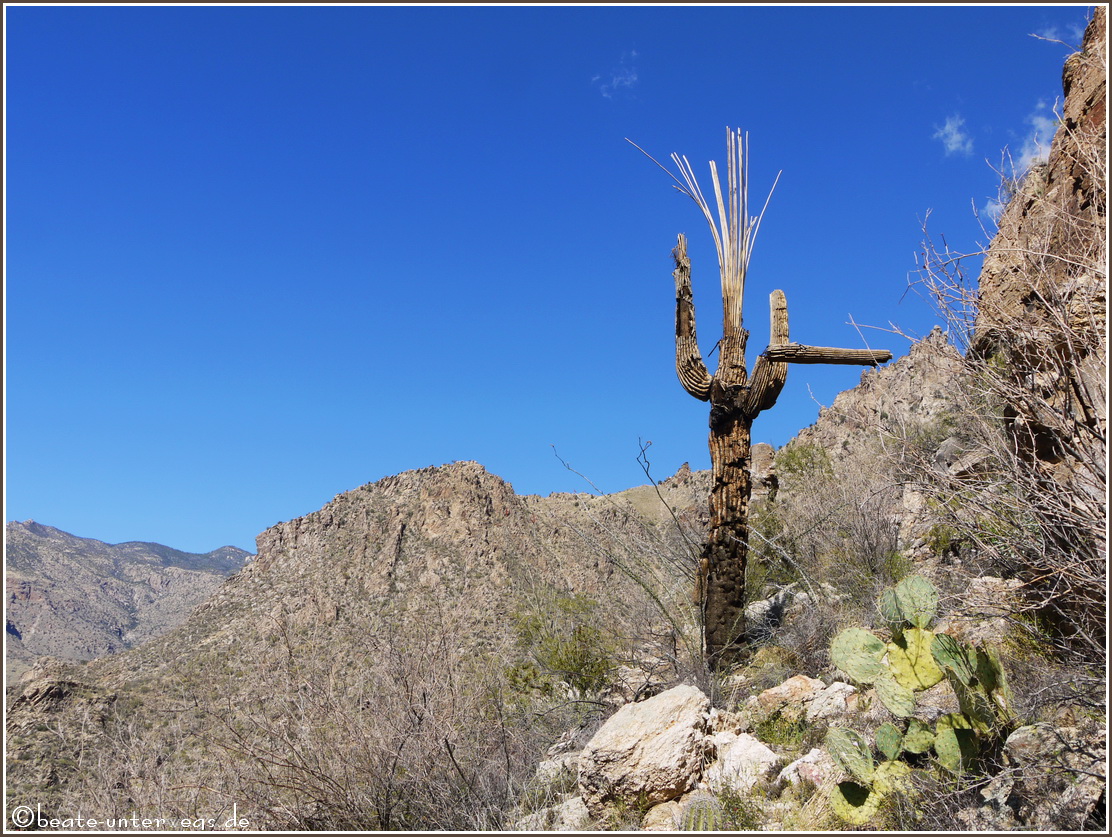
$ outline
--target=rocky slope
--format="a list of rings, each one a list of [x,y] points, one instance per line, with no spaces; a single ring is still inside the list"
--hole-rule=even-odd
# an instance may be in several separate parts
[[[343,683],[345,714],[369,701],[387,716],[381,734],[405,713],[391,714],[387,705],[420,694],[445,703],[436,713],[443,720],[487,694],[524,655],[517,642],[521,620],[533,620],[551,639],[551,615],[566,606],[571,628],[588,629],[621,658],[641,652],[619,644],[645,642],[657,651],[675,650],[675,637],[654,601],[674,596],[690,605],[689,546],[704,523],[708,477],[685,469],[657,486],[646,486],[611,496],[557,494],[547,497],[517,496],[506,482],[471,461],[398,474],[338,496],[321,510],[270,529],[258,536],[258,557],[224,583],[179,626],[133,649],[76,666],[45,662],[28,671],[9,692],[8,785],[15,798],[47,796],[60,807],[85,793],[89,783],[132,781],[124,755],[136,746],[165,765],[155,772],[169,784],[195,780],[224,789],[221,800],[235,789],[220,785],[227,754],[204,749],[233,714],[261,725],[255,748],[276,740],[259,719],[288,711],[286,670],[295,664],[306,688]],[[483,735],[474,748],[459,746],[459,761],[477,758],[477,748],[497,739],[470,714],[453,719],[454,736]],[[85,774],[76,755],[90,745],[101,752],[122,774],[104,768]],[[358,740],[359,732],[348,727],[335,745],[343,750]],[[408,756],[421,752],[411,733],[398,732]],[[472,684],[459,693],[444,690],[445,679]],[[445,765],[442,740],[431,740],[438,764]],[[646,675],[621,687],[635,691],[647,685]],[[331,690],[320,706],[340,699]],[[98,793],[118,793],[98,784]],[[243,773],[226,781],[246,781]]]
[[[11,683],[41,655],[76,661],[87,660],[136,646],[183,622],[193,608],[208,598],[226,577],[242,568],[250,553],[229,546],[204,554],[186,553],[157,544],[133,542],[113,545],[77,536],[31,521],[6,524],[6,623],[7,675]]]

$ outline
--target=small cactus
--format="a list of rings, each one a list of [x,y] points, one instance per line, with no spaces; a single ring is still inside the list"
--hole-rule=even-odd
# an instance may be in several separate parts
[[[683,814],[682,831],[719,831],[723,829],[724,813],[722,807],[716,800],[708,798],[706,799],[696,799],[689,804]]]

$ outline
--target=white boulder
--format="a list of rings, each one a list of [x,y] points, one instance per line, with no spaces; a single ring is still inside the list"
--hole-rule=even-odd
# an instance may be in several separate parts
[[[639,703],[629,704],[618,710],[598,731],[579,756],[579,792],[592,816],[602,818],[611,801],[621,798],[635,800],[651,805],[667,802],[690,790],[698,781],[708,743],[707,733],[711,701],[694,686],[680,685]]]

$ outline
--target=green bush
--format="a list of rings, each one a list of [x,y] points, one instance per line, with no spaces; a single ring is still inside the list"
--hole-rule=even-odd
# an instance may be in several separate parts
[[[812,443],[797,443],[788,443],[775,454],[775,465],[777,474],[782,483],[790,485],[802,485],[817,478],[828,478],[834,475],[833,464],[827,451],[820,445]]]
[[[605,685],[609,674],[615,666],[615,649],[602,630],[590,621],[598,609],[598,603],[583,594],[556,593],[541,597],[528,611],[519,611],[514,616],[518,647],[526,654],[526,659],[509,667],[506,672],[511,685],[519,690],[536,689],[550,693],[554,679],[581,693],[594,693]]]

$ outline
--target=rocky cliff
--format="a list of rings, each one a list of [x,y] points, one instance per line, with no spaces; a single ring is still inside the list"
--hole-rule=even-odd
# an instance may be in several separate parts
[[[1011,370],[1008,412],[1013,437],[1022,452],[1050,480],[1060,482],[1082,480],[1096,503],[1104,499],[1102,487],[1094,482],[1087,462],[1101,456],[1107,432],[1107,181],[1107,67],[1107,7],[1097,6],[1084,37],[1082,50],[1067,59],[1063,73],[1064,109],[1046,162],[1029,171],[1002,215],[980,275],[971,355],[989,359]]]

